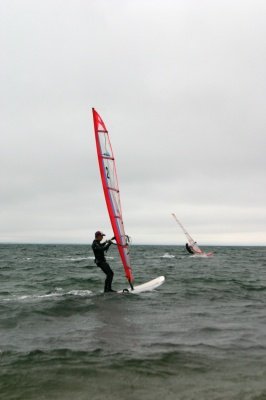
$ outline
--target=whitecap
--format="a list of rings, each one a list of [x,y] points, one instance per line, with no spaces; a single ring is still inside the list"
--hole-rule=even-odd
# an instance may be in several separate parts
[[[89,290],[75,289],[77,290],[72,290],[66,293],[66,295],[82,296],[83,297],[91,294],[93,293]]]
[[[163,254],[165,255],[160,256],[160,258],[175,258],[175,256],[168,253]]]

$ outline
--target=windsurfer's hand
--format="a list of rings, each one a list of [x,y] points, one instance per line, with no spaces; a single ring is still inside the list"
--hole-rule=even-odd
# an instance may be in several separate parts
[[[117,238],[113,237],[109,240],[113,241],[111,240],[117,240],[115,239]]]

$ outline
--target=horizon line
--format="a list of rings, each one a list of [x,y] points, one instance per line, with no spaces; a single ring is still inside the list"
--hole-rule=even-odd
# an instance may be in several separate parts
[[[0,245],[71,245],[90,246],[91,244],[90,242],[86,243],[82,243],[78,242],[79,243],[71,242],[10,242],[8,241],[4,242],[0,241]],[[202,243],[199,247],[226,247],[230,246],[239,247],[266,247],[266,244],[228,244],[206,244]],[[133,243],[129,245],[132,246],[172,246],[182,247],[186,245],[185,244],[181,244],[171,243],[166,244],[146,243]]]

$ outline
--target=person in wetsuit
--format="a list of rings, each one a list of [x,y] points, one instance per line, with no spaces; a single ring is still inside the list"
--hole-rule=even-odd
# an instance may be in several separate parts
[[[112,243],[112,240],[116,239],[115,238],[115,237],[103,243],[101,243],[102,239],[106,235],[100,231],[95,232],[95,238],[92,244],[92,248],[94,253],[95,258],[95,262],[98,267],[102,269],[102,271],[106,274],[106,278],[104,288],[104,292],[115,292],[112,288],[112,282],[114,274],[110,266],[106,261],[105,254],[108,250]]]
[[[185,246],[186,248],[186,249],[190,254],[194,254],[194,252],[191,246],[190,246],[187,242]]]

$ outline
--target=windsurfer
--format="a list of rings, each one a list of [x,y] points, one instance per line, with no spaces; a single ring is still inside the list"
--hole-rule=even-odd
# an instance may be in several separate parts
[[[185,246],[186,248],[186,249],[190,254],[194,254],[194,252],[192,246],[190,246],[187,242]]]
[[[106,274],[106,278],[104,288],[104,292],[115,292],[112,288],[112,282],[114,274],[110,266],[106,261],[105,254],[108,250],[112,243],[112,240],[116,240],[114,236],[111,240],[106,241],[102,244],[101,242],[104,236],[106,236],[103,232],[99,231],[98,230],[95,234],[95,238],[92,244],[92,248],[94,253],[95,258],[95,262],[98,267],[102,269],[102,271]]]

